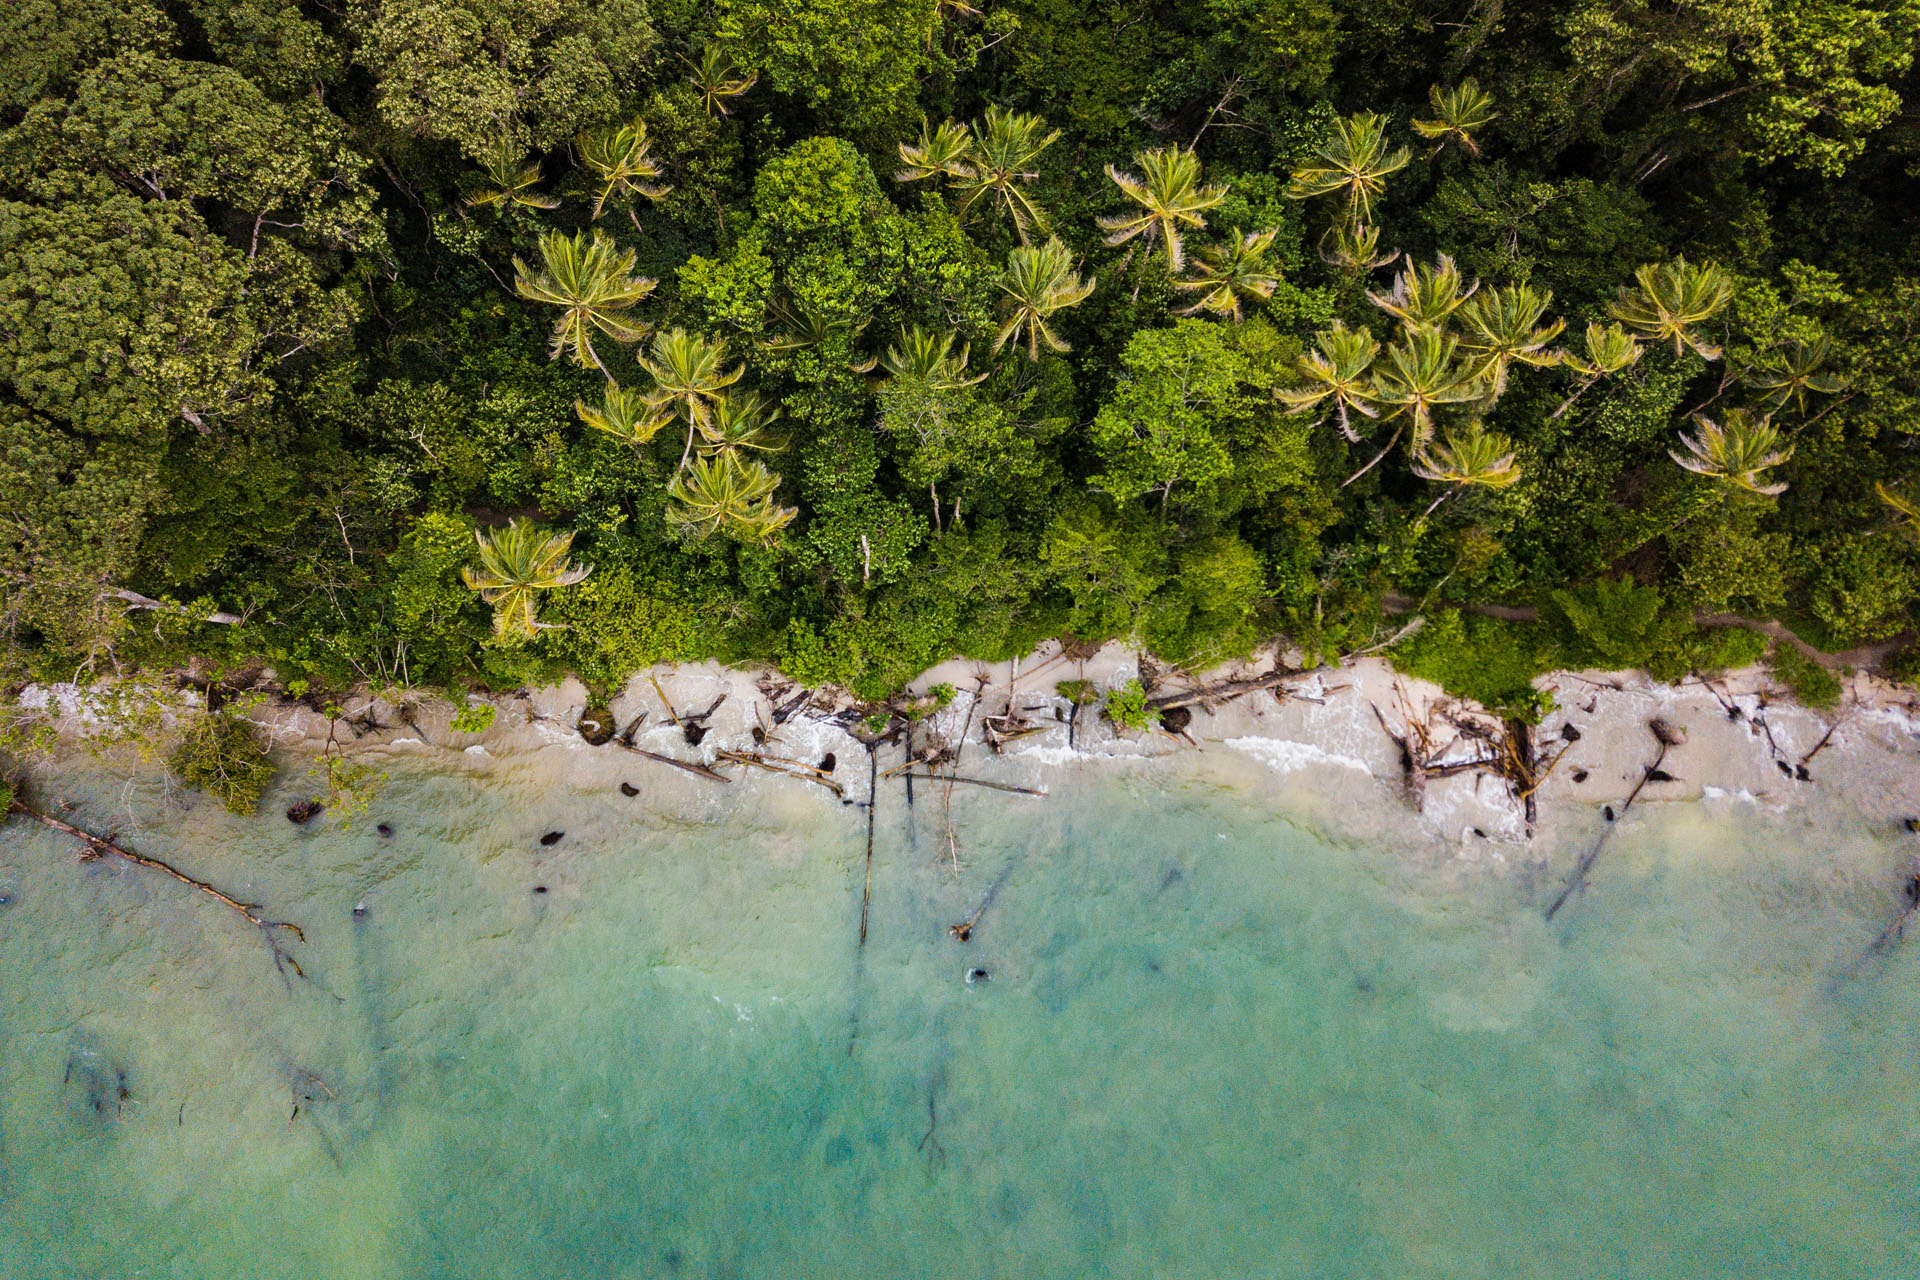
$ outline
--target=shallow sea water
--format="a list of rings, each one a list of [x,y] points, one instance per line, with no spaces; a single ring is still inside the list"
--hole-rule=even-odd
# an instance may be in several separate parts
[[[1045,801],[957,787],[958,874],[949,862],[939,794],[885,783],[877,815],[869,940],[858,945],[866,819],[816,788],[770,780],[716,788],[636,761],[637,798],[569,786],[550,762],[400,764],[371,814],[297,829],[280,817],[297,777],[255,818],[236,818],[76,764],[40,795],[75,799],[79,818],[301,922],[309,983],[281,981],[258,935],[230,913],[150,872],[109,861],[78,864],[70,840],[15,819],[0,835],[0,1173],[0,1274],[8,1277],[749,1278],[1339,1277],[1907,1277],[1920,1270],[1920,942],[1852,967],[1891,914],[1908,847],[1849,824],[1844,803],[1774,814],[1731,800],[1640,808],[1614,835],[1587,891],[1551,926],[1540,915],[1575,852],[1440,848],[1388,790],[1340,769],[1279,775],[1224,750],[1182,760],[1060,769]],[[948,936],[1000,884],[968,945]]]

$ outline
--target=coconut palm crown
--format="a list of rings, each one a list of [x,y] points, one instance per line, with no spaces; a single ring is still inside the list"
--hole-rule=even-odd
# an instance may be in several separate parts
[[[1107,245],[1116,246],[1138,237],[1161,246],[1170,270],[1179,270],[1185,262],[1182,228],[1205,228],[1204,211],[1222,203],[1228,188],[1200,183],[1201,164],[1191,149],[1164,146],[1135,154],[1139,177],[1108,164],[1106,172],[1123,194],[1140,208],[1134,212],[1098,217]]]
[[[1321,195],[1340,194],[1347,200],[1347,220],[1360,225],[1369,219],[1373,201],[1384,189],[1384,179],[1405,166],[1412,157],[1408,147],[1392,148],[1388,139],[1386,118],[1370,111],[1336,120],[1333,134],[1306,164],[1294,173],[1286,194],[1302,200]]]
[[[1000,283],[1004,320],[996,333],[993,349],[996,353],[1011,341],[1024,339],[1030,360],[1038,361],[1041,344],[1056,352],[1070,351],[1070,345],[1053,330],[1047,321],[1058,311],[1078,304],[1091,294],[1096,282],[1092,279],[1082,280],[1074,271],[1070,252],[1056,237],[1041,245],[1015,248],[1009,254],[1008,265]]]
[[[1690,349],[1708,361],[1719,359],[1722,350],[1701,337],[1698,329],[1719,314],[1733,300],[1734,282],[1728,273],[1713,264],[1689,264],[1683,256],[1664,264],[1645,264],[1635,270],[1637,289],[1623,289],[1608,309],[1613,316],[1650,341],[1672,341],[1676,357]]]
[[[673,189],[656,181],[663,171],[653,157],[646,122],[637,118],[629,122],[585,131],[575,141],[583,164],[599,179],[600,187],[593,203],[592,218],[598,220],[608,201],[617,195],[629,205],[629,217],[637,229],[639,224],[631,209],[631,202],[636,195],[657,203]]]
[[[564,312],[555,325],[550,346],[550,360],[568,350],[582,367],[606,369],[591,341],[597,331],[619,342],[635,342],[645,336],[647,326],[629,321],[624,314],[654,291],[656,280],[631,275],[636,256],[633,250],[622,250],[596,230],[589,241],[582,234],[543,233],[537,242],[543,265],[537,270],[515,256],[515,290],[521,297],[561,307]]]
[[[540,627],[537,617],[537,593],[575,585],[589,576],[592,566],[571,564],[569,555],[574,532],[554,532],[517,517],[502,529],[475,531],[480,568],[462,568],[463,582],[494,609],[494,633],[500,637],[517,636],[533,638]]]
[[[1235,227],[1222,245],[1202,247],[1195,252],[1194,278],[1172,282],[1175,289],[1200,295],[1193,304],[1180,310],[1179,314],[1190,315],[1207,312],[1240,321],[1243,301],[1265,301],[1272,297],[1280,281],[1267,255],[1277,234],[1275,230],[1244,232]]]
[[[1781,436],[1768,415],[1756,415],[1745,409],[1728,409],[1719,424],[1701,414],[1694,414],[1695,433],[1680,436],[1685,452],[1670,449],[1671,458],[1684,469],[1756,494],[1775,496],[1787,490],[1786,482],[1769,482],[1763,473],[1789,460],[1794,452],[1791,443],[1782,448]]]

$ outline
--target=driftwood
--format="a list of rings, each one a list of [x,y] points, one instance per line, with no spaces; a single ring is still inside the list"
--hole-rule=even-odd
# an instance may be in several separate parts
[[[860,947],[864,948],[868,933],[870,904],[871,877],[873,858],[875,810],[877,799],[877,751],[873,745],[869,745],[870,771],[870,789],[867,803],[867,821],[865,865],[859,938]],[[850,1043],[849,1054],[853,1050]]]
[[[964,943],[970,941],[975,926],[996,898],[998,893],[1010,875],[1013,866],[1010,862],[994,880],[980,904],[967,920],[950,926],[949,932],[958,941]]]
[[[951,774],[936,774],[930,771],[917,775],[910,773],[905,775],[910,784],[915,775],[930,781],[946,783],[950,787],[956,783],[983,787],[1010,793],[1045,798],[1049,793],[1042,790]]]
[[[753,767],[769,772],[815,782],[829,789],[838,797],[845,799],[845,788],[817,767],[790,758],[765,756],[758,753],[722,750],[716,754],[720,761]]]
[[[622,743],[623,748],[648,759],[674,767],[690,774],[721,783],[730,783],[732,780],[704,765],[680,760],[626,743]]]
[[[284,976],[290,974],[304,979],[306,975],[283,941],[282,933],[289,933],[302,942],[306,941],[303,931],[297,924],[265,918],[260,904],[242,902],[208,883],[192,877],[163,861],[132,851],[14,800],[8,806],[6,812],[28,817],[83,842],[85,850],[81,855],[83,862],[111,855],[136,865],[160,872],[226,906],[259,930],[267,942],[277,970]]]
[[[1648,727],[1660,746],[1654,760],[1644,767],[1641,777],[1617,812],[1611,811],[1607,823],[1594,843],[1578,862],[1570,879],[1546,910],[1544,918],[1550,922],[1572,897],[1584,888],[1587,876],[1620,818],[1624,817],[1648,782],[1656,780],[1656,775],[1665,773],[1660,767],[1669,751],[1683,741],[1678,732],[1663,719],[1655,718],[1649,722]]]
[[[1257,677],[1223,681],[1190,689],[1181,692],[1147,698],[1146,705],[1149,709],[1163,711],[1200,705],[1210,709],[1216,705],[1234,700],[1247,694],[1281,687],[1302,673],[1283,670],[1277,670]]]

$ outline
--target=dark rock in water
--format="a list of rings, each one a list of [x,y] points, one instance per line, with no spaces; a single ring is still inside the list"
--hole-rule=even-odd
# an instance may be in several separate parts
[[[662,1259],[670,1271],[678,1273],[683,1263],[683,1257],[678,1249],[669,1249]]]
[[[639,789],[633,786],[631,783],[623,781],[619,786],[619,790],[622,795],[628,797],[633,797],[639,795]]]
[[[549,892],[548,887],[543,884],[534,886],[533,891],[534,895],[544,895]]]
[[[391,839],[394,834],[394,829],[390,824],[382,822],[376,828],[377,833],[380,837]]]
[[[599,746],[611,741],[616,731],[616,726],[610,711],[603,705],[584,709],[577,723],[577,730],[588,745]]]
[[[352,909],[351,913],[353,918],[357,920],[363,920],[369,915],[369,907],[363,900],[356,903]]]
[[[1606,822],[1610,823],[1615,820],[1615,813],[1613,807],[1609,805],[1603,807],[1603,818]]]
[[[1776,765],[1782,773],[1789,777],[1793,777],[1793,767],[1784,761],[1776,761]]]
[[[698,746],[708,734],[709,730],[705,724],[688,723],[684,725],[683,733],[684,739],[689,745]]]
[[[1570,722],[1563,724],[1561,731],[1562,740],[1569,742],[1579,742],[1583,736],[1582,732]]]
[[[1375,988],[1373,982],[1369,979],[1362,977],[1355,980],[1355,989],[1362,994],[1372,994]]]
[[[1572,775],[1572,781],[1577,784],[1584,783],[1590,775],[1588,771],[1584,769],[1580,769],[1575,771]]]
[[[1184,880],[1184,872],[1177,866],[1168,869],[1163,875],[1159,888],[1163,892]]]
[[[1645,779],[1649,782],[1658,783],[1679,781],[1675,776],[1662,769],[1657,768],[1648,771]]]
[[[1920,833],[1920,817],[1909,817],[1904,819],[1902,824],[1905,830],[1911,833]]]
[[[71,1116],[84,1127],[104,1131],[121,1117],[125,1103],[133,1099],[127,1071],[111,1061],[91,1038],[83,1035],[75,1038],[71,1044],[62,1079],[63,1097]]]
[[[1903,888],[1903,897],[1906,907],[1910,911],[1920,906],[1920,876],[1909,877]]]
[[[1473,836],[1475,836],[1483,839],[1487,838],[1486,832],[1482,829],[1478,827],[1471,828]]]
[[[1192,710],[1187,707],[1172,707],[1161,712],[1161,726],[1170,732],[1177,733],[1184,732],[1192,723]]]
[[[1806,765],[1802,764],[1795,767],[1794,777],[1799,781],[1807,782],[1811,782],[1811,775]]]
[[[822,772],[830,774],[834,772],[837,766],[837,758],[834,752],[827,752],[821,760],[818,767]]]
[[[564,831],[554,830],[546,833],[540,837],[539,842],[543,847],[551,847],[557,844],[565,835]]]
[[[307,799],[295,803],[286,810],[286,818],[295,825],[304,825],[323,812],[324,806],[315,800]]]
[[[969,985],[979,982],[985,982],[991,978],[988,969],[976,967],[968,970],[965,979]]]
[[[15,901],[15,895],[10,891],[4,890],[0,890],[0,908],[4,908],[12,905]]]

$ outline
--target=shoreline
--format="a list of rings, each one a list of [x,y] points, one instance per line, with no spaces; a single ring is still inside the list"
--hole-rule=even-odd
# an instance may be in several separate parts
[[[1062,766],[1227,751],[1333,806],[1398,800],[1401,811],[1462,856],[1552,849],[1634,795],[1659,747],[1647,724],[1658,716],[1684,735],[1634,802],[1645,805],[1729,798],[1782,809],[1836,793],[1868,824],[1892,824],[1920,813],[1920,694],[1865,674],[1848,677],[1841,707],[1820,713],[1786,700],[1764,667],[1664,686],[1642,672],[1557,672],[1536,681],[1557,703],[1531,732],[1533,821],[1514,780],[1468,762],[1497,754],[1501,724],[1490,713],[1370,656],[1305,672],[1283,671],[1273,650],[1193,676],[1146,669],[1143,681],[1161,701],[1229,681],[1269,676],[1278,683],[1225,700],[1195,700],[1184,732],[1118,730],[1089,705],[1075,714],[1055,684],[1079,679],[1102,691],[1143,676],[1141,653],[1112,643],[1081,659],[1051,642],[1025,658],[990,664],[955,659],[928,670],[908,687],[923,699],[940,683],[954,687],[952,700],[878,747],[878,769],[899,771],[909,754],[942,756],[932,767],[1008,787],[1044,790]],[[711,662],[638,671],[606,705],[616,728],[642,718],[629,745],[682,764],[730,769],[721,752],[750,753],[815,769],[833,754],[832,796],[811,777],[773,778],[762,768],[732,768],[730,776],[801,788],[832,804],[867,799],[866,742],[852,730],[861,703],[829,691],[805,692],[770,670],[732,669]],[[534,761],[556,780],[586,791],[630,777],[638,758],[615,743],[592,746],[576,728],[590,701],[586,686],[571,678],[557,686],[469,700],[496,708],[493,725],[476,734],[451,729],[458,705],[437,697],[404,704],[365,693],[346,700],[339,722],[298,702],[268,703],[250,716],[280,749],[316,754],[332,739],[357,761]],[[100,721],[73,687],[29,687],[21,704],[51,710],[63,740],[84,739]],[[656,760],[645,763],[647,785],[715,786]],[[1419,740],[1427,729],[1423,777],[1413,780],[1395,735]],[[994,748],[987,740],[986,721],[1011,715],[1026,731]],[[712,708],[700,743],[691,746],[675,719]],[[776,725],[776,703],[793,714]]]

